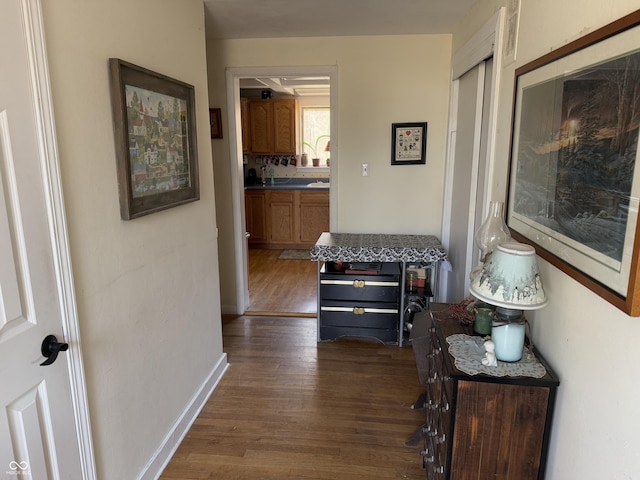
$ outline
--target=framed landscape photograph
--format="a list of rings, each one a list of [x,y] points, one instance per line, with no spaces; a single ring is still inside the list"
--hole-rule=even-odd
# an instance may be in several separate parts
[[[391,165],[426,164],[426,152],[427,122],[421,122],[419,123],[396,123],[392,124],[392,152]]]
[[[534,245],[538,254],[629,315],[640,316],[638,218],[640,187],[639,148],[640,106],[640,10],[517,69],[515,73],[515,91],[507,216],[507,223],[515,239]]]
[[[194,87],[182,82],[116,58],[110,58],[109,63],[111,96],[113,115],[121,218],[128,220],[176,206],[199,200],[199,186],[197,152]]]

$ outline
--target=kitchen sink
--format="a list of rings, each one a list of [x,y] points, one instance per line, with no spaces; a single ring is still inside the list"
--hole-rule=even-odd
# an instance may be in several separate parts
[[[317,181],[315,182],[313,182],[306,185],[309,187],[330,187],[330,183],[328,182]]]
[[[275,178],[274,180],[274,184],[277,185],[287,184],[290,183],[291,179],[292,178]],[[267,178],[267,184],[271,183],[270,182],[269,178],[268,180]]]

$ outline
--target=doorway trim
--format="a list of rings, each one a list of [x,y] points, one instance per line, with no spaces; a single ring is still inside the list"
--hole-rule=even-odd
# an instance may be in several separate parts
[[[481,205],[482,213],[481,218],[485,217],[488,210],[488,199],[492,198],[493,189],[491,182],[494,170],[495,147],[497,130],[498,90],[500,83],[502,64],[502,50],[504,31],[505,8],[501,7],[454,55],[452,61],[452,78],[450,106],[450,118],[448,130],[448,144],[445,171],[442,226],[442,244],[448,250],[450,243],[451,216],[454,193],[453,189],[459,82],[464,74],[493,56],[493,71],[488,98],[490,104],[488,108],[487,130],[486,167],[483,178],[478,178],[479,157],[473,159],[472,181],[476,183],[469,186],[475,193],[478,181],[483,182]],[[444,270],[440,278],[441,298],[449,299],[449,271]],[[474,247],[472,225],[470,225],[467,234],[471,240],[467,246],[467,257],[471,259]],[[472,194],[469,219],[475,218],[477,209],[476,197]],[[467,279],[470,272],[466,271],[470,267],[466,264],[464,274]],[[478,133],[483,129],[480,123],[476,129]],[[483,122],[481,114],[477,121]],[[476,155],[480,154],[479,147]]]
[[[38,145],[43,160],[44,194],[47,205],[47,217],[60,305],[63,332],[65,341],[73,346],[66,352],[70,381],[70,388],[76,427],[83,480],[96,480],[97,476],[90,421],[76,301],[69,242],[64,205],[61,176],[47,56],[41,4],[42,0],[22,0],[22,5],[28,45],[32,87],[35,93],[34,108],[37,123]]]
[[[244,199],[244,185],[242,144],[240,108],[240,92],[239,81],[244,78],[294,76],[305,77],[328,76],[330,84],[330,132],[332,149],[330,171],[331,184],[330,193],[330,230],[334,232],[338,223],[337,202],[338,183],[337,166],[339,162],[338,153],[338,66],[300,66],[232,67],[226,68],[226,84],[229,133],[229,157],[231,174],[235,271],[236,275],[236,313],[243,315],[249,304],[248,275],[248,249],[245,233],[246,227]]]

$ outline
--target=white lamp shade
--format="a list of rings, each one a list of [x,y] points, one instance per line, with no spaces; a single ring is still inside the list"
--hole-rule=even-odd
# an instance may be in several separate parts
[[[506,308],[522,310],[531,310],[540,308],[546,305],[547,301],[537,266],[535,249],[528,245],[516,242],[500,243],[481,268],[471,279],[470,291],[473,296],[486,303]]]

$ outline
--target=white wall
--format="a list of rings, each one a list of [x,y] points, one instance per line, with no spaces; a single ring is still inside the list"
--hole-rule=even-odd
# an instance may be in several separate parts
[[[205,44],[202,0],[96,0],[89,2],[58,0],[42,2],[69,232],[97,465],[99,479],[110,480],[136,478],[156,452],[200,387],[210,388],[222,364],[227,364],[222,349],[212,162],[209,135]],[[113,129],[107,65],[109,57],[117,57],[195,86],[201,200],[131,221],[120,220]]]
[[[631,318],[612,306],[548,263],[540,260],[541,274],[550,299],[548,306],[532,315],[534,341],[560,377],[561,384],[559,388],[551,442],[547,478],[553,480],[624,480],[640,478],[640,437],[637,433],[640,417],[638,405],[640,390],[635,369],[640,363],[640,348],[636,345],[640,334],[640,318]],[[612,2],[573,0],[522,0],[520,27],[516,61],[503,67],[503,80],[500,91],[496,167],[492,192],[504,192],[506,185],[514,73],[515,69],[640,7],[637,0],[619,0]],[[489,18],[500,4],[494,0],[480,0],[455,36],[454,45],[462,45],[471,33],[464,29],[480,25]]]
[[[108,480],[134,477],[141,470],[189,400],[222,357],[215,232],[214,193],[208,131],[204,36],[201,0],[58,0],[43,3],[59,144],[99,478]],[[447,117],[451,39],[445,36],[427,36],[237,41],[208,45],[211,105],[225,105],[224,66],[301,65],[338,65],[340,82],[340,230],[439,233]],[[634,342],[640,337],[640,319],[626,316],[544,261],[539,262],[551,304],[533,316],[534,339],[561,378],[553,431],[547,478],[561,480],[636,479],[640,470],[640,439],[634,430],[640,423],[640,388],[635,380],[635,366],[640,364],[640,350]],[[196,85],[201,188],[201,201],[125,223],[119,219],[115,163],[106,58],[118,57]],[[503,69],[505,79],[512,78],[515,68],[635,9],[638,1],[523,0],[517,61]],[[389,166],[391,122],[429,121],[428,166]],[[505,191],[513,82],[505,80],[500,95],[497,169],[493,182],[494,192]],[[456,34],[453,45],[460,45],[493,14],[500,2],[481,0]],[[221,199],[230,198],[225,170],[229,162],[227,142],[213,142],[216,176],[220,165]],[[233,239],[228,218],[221,218],[221,259],[232,258]],[[371,163],[371,177],[359,178],[359,163]],[[223,264],[224,284],[234,284]]]
[[[440,235],[450,80],[451,35],[414,35],[406,36],[334,37],[211,41],[207,45],[210,96],[212,104],[223,105],[226,97],[225,67],[298,66],[338,66],[338,122],[339,140],[337,155],[332,157],[332,183],[337,175],[337,191],[332,192],[332,200],[337,202],[338,232],[430,234]],[[229,166],[225,162],[229,155],[228,144],[214,144],[216,188],[220,234],[221,277],[227,279],[222,288],[222,305],[235,305],[233,250],[244,240],[232,238],[231,179]],[[427,165],[391,166],[391,123],[428,121]],[[366,177],[360,175],[361,163],[369,163],[370,176]]]

